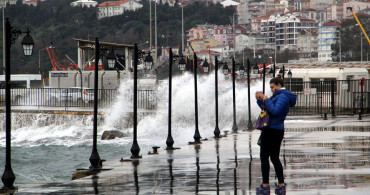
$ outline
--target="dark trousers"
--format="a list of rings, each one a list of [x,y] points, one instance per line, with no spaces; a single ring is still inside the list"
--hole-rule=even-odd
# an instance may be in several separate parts
[[[270,158],[272,163],[273,163],[276,174],[278,178],[278,182],[280,183],[284,183],[283,168],[279,158],[281,143],[284,136],[284,131],[280,130],[272,129],[267,129],[262,131],[261,136],[260,154],[261,166],[263,182],[264,183],[268,184],[269,182],[269,173],[270,169],[269,158]]]

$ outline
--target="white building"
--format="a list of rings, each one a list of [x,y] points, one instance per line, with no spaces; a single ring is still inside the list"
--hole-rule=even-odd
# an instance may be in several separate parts
[[[73,7],[79,6],[84,7],[96,7],[98,3],[96,2],[98,1],[88,0],[80,0],[72,2],[71,3],[70,5]]]
[[[238,19],[238,24],[251,24],[252,17],[253,18],[255,18],[259,16],[264,15],[266,14],[265,3],[264,1],[247,1],[249,2],[244,2],[239,5],[238,5],[237,9]]]
[[[236,36],[235,37],[235,49],[237,52],[241,52],[243,49],[247,47],[251,49],[256,50],[256,37],[252,35],[248,35],[240,34]]]
[[[319,25],[318,32],[318,60],[324,62],[328,61],[332,61],[332,53],[331,44],[332,44],[336,41],[335,38],[335,33],[338,26],[338,23],[333,23],[324,23],[323,25]]]
[[[350,1],[349,2],[343,3],[343,17],[346,19],[352,19],[353,17],[351,11],[347,10],[347,7],[352,7],[353,10],[356,14],[361,12],[363,10],[370,8],[370,3],[368,2]]]
[[[220,3],[224,6],[222,7],[235,6],[239,6],[237,5],[241,4],[235,1],[230,0],[226,0]]]
[[[98,5],[98,18],[101,19],[101,18],[114,16],[121,15],[127,10],[134,11],[143,7],[143,5],[139,3],[132,0],[121,0],[119,1],[107,1],[102,3]]]
[[[311,0],[310,3],[310,8],[316,9],[319,10],[326,10],[326,8],[327,8],[335,2],[336,1],[330,0]]]
[[[287,49],[297,49],[297,37],[299,32],[304,29],[316,28],[316,21],[314,20],[305,18],[292,14],[278,15],[272,15],[267,19],[261,20],[261,33],[264,38],[265,36],[265,43],[269,46],[265,48],[272,48],[277,50],[278,52]]]
[[[316,55],[318,48],[317,33],[317,29],[312,29],[308,30],[303,30],[299,33],[297,41],[298,41],[297,46],[300,59],[301,60],[305,59],[310,62],[316,61],[317,58]]]

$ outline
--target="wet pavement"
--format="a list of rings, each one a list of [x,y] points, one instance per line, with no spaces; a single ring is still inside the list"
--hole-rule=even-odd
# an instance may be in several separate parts
[[[15,194],[148,194],[256,194],[255,188],[260,185],[262,181],[260,169],[259,150],[257,143],[260,131],[255,130],[251,132],[243,131],[218,139],[210,138],[201,144],[184,146],[179,150],[167,151],[160,147],[158,155],[147,155],[145,151],[141,151],[143,158],[137,161],[119,162],[112,164],[107,164],[103,167],[113,169],[67,183],[27,184],[17,186],[18,190]],[[370,194],[370,117],[365,117],[360,121],[355,117],[339,117],[326,120],[321,118],[303,116],[305,117],[289,117],[286,121],[286,128],[285,137],[283,141],[280,156],[284,169],[285,181],[287,185],[287,194]],[[271,163],[270,176],[271,194],[273,194],[277,180]]]

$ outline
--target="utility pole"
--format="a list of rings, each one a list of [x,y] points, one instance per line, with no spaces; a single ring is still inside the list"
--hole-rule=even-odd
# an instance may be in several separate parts
[[[6,0],[4,0],[3,3],[3,8],[2,6],[3,10],[2,9],[3,17],[3,73],[5,76],[5,56],[4,58],[5,54],[5,12]]]
[[[341,32],[339,29],[339,58],[341,63],[342,60],[341,47],[342,42],[341,37]]]
[[[150,24],[150,44],[149,42],[150,48],[150,52],[152,49],[152,14],[151,10],[152,12],[151,5],[152,0],[149,0],[149,4],[150,12],[149,16]]]
[[[236,46],[235,39],[235,17],[234,17],[236,13],[234,13],[233,16],[232,20],[233,18],[233,57],[235,60],[235,44]]]
[[[363,35],[361,31],[361,62],[363,62]]]
[[[182,39],[181,48],[183,54],[184,51],[184,16],[183,9],[184,5],[181,6],[182,10],[182,34],[181,32]]]
[[[155,59],[154,57],[155,61],[154,67],[156,67],[158,62],[157,57],[158,56],[157,53],[157,15],[156,4],[157,4],[155,0],[155,17],[154,15],[155,19]]]

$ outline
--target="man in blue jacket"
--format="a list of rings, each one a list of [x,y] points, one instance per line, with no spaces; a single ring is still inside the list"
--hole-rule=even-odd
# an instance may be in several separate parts
[[[270,193],[269,178],[269,169],[270,171],[269,157],[274,166],[276,174],[278,178],[279,186],[275,190],[275,194],[285,194],[286,190],[283,173],[283,168],[279,158],[280,149],[282,140],[284,136],[284,121],[289,111],[289,108],[294,106],[296,102],[296,95],[292,93],[284,88],[284,82],[280,77],[276,77],[270,80],[270,87],[273,94],[269,99],[268,97],[260,91],[257,91],[256,94],[257,103],[260,107],[264,103],[269,115],[269,128],[262,131],[261,136],[260,154],[263,183],[257,189],[257,193]]]

